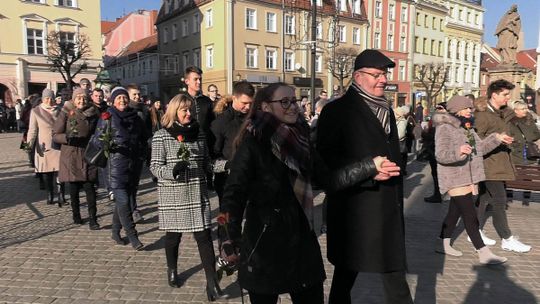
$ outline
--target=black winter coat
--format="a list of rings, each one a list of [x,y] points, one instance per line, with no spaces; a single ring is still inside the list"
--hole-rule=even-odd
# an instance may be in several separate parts
[[[125,111],[121,112],[113,107],[111,107],[106,111],[111,114],[111,126],[114,133],[113,139],[116,147],[112,152],[109,158],[108,167],[108,172],[109,184],[112,189],[125,189],[133,185],[134,181],[139,179],[134,172],[136,164],[141,161],[141,157],[145,156],[148,137],[148,133],[146,132],[144,123],[135,110],[128,107]],[[105,129],[107,122],[100,118],[98,122],[96,130],[89,144],[91,144],[101,148],[103,145],[99,138]]]
[[[217,158],[222,158],[226,160],[232,160],[232,148],[233,142],[245,118],[245,114],[242,113],[235,110],[231,107],[229,107],[212,122],[211,127],[212,132],[215,138],[213,149],[214,155]]]
[[[232,161],[231,170],[225,187],[221,212],[228,212],[230,217],[229,232],[231,238],[235,240],[241,239],[241,258],[239,270],[239,278],[242,287],[251,292],[266,294],[297,292],[305,288],[320,284],[326,279],[320,248],[315,233],[310,227],[302,209],[294,194],[289,178],[289,169],[272,154],[269,142],[263,143],[251,135],[247,134],[238,149]],[[244,211],[246,219],[243,234],[241,228]],[[260,237],[259,245],[255,246]]]
[[[212,132],[210,128],[213,121],[214,121],[215,117],[213,110],[213,105],[212,100],[208,97],[204,95],[199,95],[195,97],[191,97],[196,101],[192,103],[190,110],[192,118],[193,117],[199,122],[200,128],[200,132],[204,134],[207,144],[209,148],[211,158],[214,158],[213,153],[213,148],[215,139]]]
[[[395,177],[383,182],[377,182],[371,177],[350,187],[338,191],[327,193],[328,200],[327,237],[328,260],[333,264],[353,271],[366,272],[390,272],[406,270],[406,263],[404,229],[402,177]],[[356,162],[377,156],[386,156],[392,161],[400,165],[401,161],[396,124],[393,112],[389,113],[391,132],[387,135],[378,119],[366,103],[354,89],[350,88],[344,96],[325,106],[319,118],[318,125],[317,148],[323,160],[332,172]]]

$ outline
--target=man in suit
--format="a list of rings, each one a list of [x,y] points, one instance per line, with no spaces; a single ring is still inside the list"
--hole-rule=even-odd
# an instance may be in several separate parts
[[[327,222],[328,258],[335,268],[329,299],[329,304],[344,304],[351,303],[350,291],[359,272],[373,272],[382,274],[386,303],[399,304],[413,303],[405,277],[406,263],[403,206],[403,179],[399,174],[399,169],[394,165],[392,171],[374,173],[367,179],[358,181],[351,187],[333,192],[327,192],[328,201]],[[400,164],[401,162],[396,124],[393,111],[384,96],[384,91],[387,81],[388,68],[395,68],[395,63],[377,50],[369,49],[359,54],[355,61],[352,84],[344,95],[324,107],[318,121],[317,148],[322,158],[331,171],[346,167],[351,178],[358,174],[354,165],[367,158],[384,156],[391,162]]]

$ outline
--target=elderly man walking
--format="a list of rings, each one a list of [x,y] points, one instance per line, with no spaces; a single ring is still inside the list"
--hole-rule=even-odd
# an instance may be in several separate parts
[[[351,187],[328,194],[328,221],[327,225],[328,251],[328,259],[335,266],[335,270],[329,298],[329,304],[344,304],[351,303],[350,291],[359,272],[382,273],[386,303],[398,304],[403,303],[412,303],[409,287],[405,279],[406,263],[403,206],[403,180],[396,165],[401,163],[397,129],[394,114],[384,96],[384,91],[387,81],[388,68],[395,68],[395,63],[377,50],[369,49],[359,54],[354,62],[353,83],[342,97],[324,107],[318,122],[317,148],[330,170],[336,170],[347,167],[349,178],[354,179],[364,172],[356,164],[365,159],[384,155],[388,160],[388,169],[383,172],[374,171],[368,179],[358,181]]]

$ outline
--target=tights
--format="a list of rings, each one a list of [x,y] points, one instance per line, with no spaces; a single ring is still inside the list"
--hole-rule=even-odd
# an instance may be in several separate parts
[[[457,222],[461,216],[463,220],[466,231],[470,238],[475,248],[478,250],[485,246],[485,245],[480,235],[479,228],[479,223],[475,208],[472,194],[471,193],[464,195],[451,197],[448,211],[443,223],[440,235],[441,238],[451,238],[456,226]]]

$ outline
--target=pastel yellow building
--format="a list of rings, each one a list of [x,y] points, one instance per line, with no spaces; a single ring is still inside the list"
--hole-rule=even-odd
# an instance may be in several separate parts
[[[68,39],[74,39],[79,32],[88,35],[91,53],[87,61],[88,69],[75,77],[76,83],[82,78],[95,79],[97,66],[102,62],[101,32],[100,19],[100,1],[96,0],[3,0],[0,15],[0,98],[10,102],[17,98],[23,98],[33,93],[40,93],[45,88],[50,88],[56,91],[66,85],[59,72],[52,72],[46,59],[47,49],[46,36],[53,31],[60,31]]]
[[[296,87],[298,95],[308,95],[310,87],[311,17],[310,11],[311,5],[309,0],[287,1],[275,0],[267,1],[241,0],[233,1],[229,0],[195,1],[196,6],[188,5],[182,0],[163,1],[156,24],[158,31],[158,48],[160,55],[160,79],[161,93],[165,99],[171,97],[178,92],[183,71],[188,66],[196,65],[203,70],[203,92],[206,93],[207,86],[212,83],[217,85],[221,94],[231,93],[233,82],[241,80],[247,80],[257,87],[279,81],[284,81]],[[316,83],[316,95],[322,88],[331,92],[333,86],[340,82],[329,73],[329,63],[333,55],[333,50],[340,48],[349,48],[354,50],[354,56],[366,48],[368,24],[364,9],[359,0],[349,1],[325,1],[317,0],[316,4],[319,12],[317,16]]]

